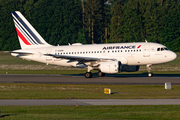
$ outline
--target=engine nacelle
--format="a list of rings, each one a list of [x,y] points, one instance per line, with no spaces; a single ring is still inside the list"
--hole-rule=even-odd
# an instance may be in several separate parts
[[[111,61],[109,62],[101,62],[99,68],[101,72],[106,73],[118,73],[120,70],[121,63],[118,61]]]
[[[127,66],[122,66],[122,71],[129,72],[134,72],[139,70],[140,66],[131,66],[125,65]]]

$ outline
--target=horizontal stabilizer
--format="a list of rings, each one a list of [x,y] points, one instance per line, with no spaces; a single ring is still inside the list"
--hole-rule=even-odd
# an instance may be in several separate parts
[[[19,54],[17,55],[24,56],[33,55],[34,53],[22,52],[13,52],[13,51],[9,53],[14,54],[12,53],[17,54]]]

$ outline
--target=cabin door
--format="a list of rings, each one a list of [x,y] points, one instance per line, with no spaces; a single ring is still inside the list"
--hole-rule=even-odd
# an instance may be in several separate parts
[[[144,45],[143,53],[143,57],[150,57],[150,45],[146,44],[147,45]]]

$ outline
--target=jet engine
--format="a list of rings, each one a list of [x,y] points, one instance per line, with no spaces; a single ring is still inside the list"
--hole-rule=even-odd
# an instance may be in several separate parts
[[[127,72],[134,72],[139,70],[140,66],[131,66],[125,65],[127,66],[122,66],[122,71]]]
[[[99,68],[99,70],[103,73],[117,73],[121,71],[120,67],[121,69],[121,62],[117,61],[111,61],[109,62],[101,62]]]

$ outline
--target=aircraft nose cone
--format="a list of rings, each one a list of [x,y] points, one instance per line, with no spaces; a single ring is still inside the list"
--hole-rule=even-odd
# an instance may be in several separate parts
[[[172,52],[170,56],[171,61],[175,60],[177,58],[177,54],[173,52]]]
[[[174,61],[177,57],[177,54],[175,52],[174,55]]]

